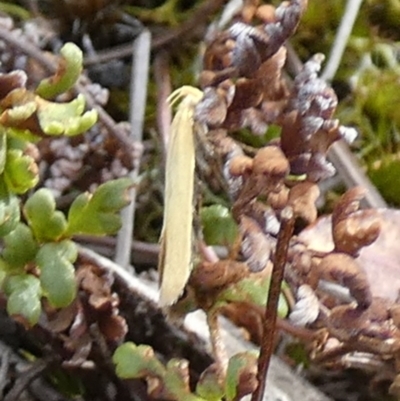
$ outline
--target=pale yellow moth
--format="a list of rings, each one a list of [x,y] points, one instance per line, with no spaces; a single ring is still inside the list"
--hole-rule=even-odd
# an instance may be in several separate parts
[[[188,86],[183,86],[172,93],[168,99],[170,106],[182,99],[173,118],[167,152],[165,182],[164,213],[163,225],[160,240],[161,247],[159,260],[160,290],[159,304],[163,306],[174,304],[181,295],[189,277],[192,267],[193,202],[195,165],[195,130],[194,113],[195,107],[203,97],[203,93],[199,89]]]

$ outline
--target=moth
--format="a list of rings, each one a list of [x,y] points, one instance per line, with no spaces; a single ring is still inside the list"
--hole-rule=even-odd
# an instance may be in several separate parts
[[[203,92],[196,88],[189,86],[183,86],[171,94],[168,101],[171,106],[181,100],[173,119],[167,152],[166,163],[164,209],[163,224],[160,239],[160,255],[159,260],[160,290],[159,305],[166,306],[175,303],[183,291],[192,269],[193,215],[193,203],[195,176],[196,155],[195,142],[196,131],[201,129],[194,119],[195,108],[203,96]]]

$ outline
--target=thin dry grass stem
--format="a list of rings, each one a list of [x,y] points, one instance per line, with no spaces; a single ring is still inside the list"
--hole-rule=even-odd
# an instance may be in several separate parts
[[[327,62],[324,70],[322,73],[321,78],[327,81],[331,81],[335,76],[338,69],[349,38],[361,6],[363,0],[348,0],[346,6],[339,28],[336,33],[335,39]]]
[[[142,141],[146,102],[149,70],[151,35],[149,31],[145,29],[140,34],[133,43],[133,58],[131,74],[130,105],[130,116],[131,130],[130,137],[133,142],[140,145]],[[115,259],[116,263],[124,267],[129,265],[131,250],[131,245],[134,223],[134,216],[136,193],[136,189],[132,188],[130,192],[131,202],[121,213],[121,218],[123,223],[118,235]],[[130,177],[135,181],[139,173],[139,163],[137,162],[130,173]]]
[[[252,396],[252,401],[262,401],[266,385],[266,378],[273,349],[274,339],[277,317],[279,297],[281,293],[281,286],[283,279],[285,267],[287,260],[287,256],[290,240],[293,234],[295,219],[292,208],[289,206],[282,210],[281,217],[281,225],[278,237],[270,285],[265,313],[265,318],[263,324],[263,335],[258,363],[258,371],[257,376],[259,384]]]

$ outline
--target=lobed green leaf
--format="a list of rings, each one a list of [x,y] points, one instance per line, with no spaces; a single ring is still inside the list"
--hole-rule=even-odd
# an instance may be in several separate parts
[[[83,95],[79,94],[77,98],[68,103],[57,103],[49,102],[39,98],[37,100],[38,104],[37,113],[39,124],[44,133],[48,135],[55,136],[62,135],[73,136],[81,134],[91,128],[97,122],[97,112],[94,110],[84,112],[85,106],[85,100]]]
[[[50,190],[43,188],[34,193],[27,201],[24,206],[24,215],[36,238],[40,242],[56,241],[61,238],[67,227],[67,222],[63,213],[56,210],[56,205],[54,197]]]
[[[4,281],[4,291],[8,297],[7,300],[7,311],[10,316],[22,316],[28,321],[31,326],[37,323],[39,319],[41,311],[41,305],[40,301],[41,293],[40,282],[35,276],[28,274],[21,274],[19,275],[11,276]]]
[[[69,90],[75,83],[78,79],[82,71],[83,57],[82,51],[74,43],[67,43],[60,49],[60,54],[61,56],[56,74],[49,78],[42,80],[36,89],[36,93],[42,97],[48,99],[52,98]]]
[[[39,180],[38,167],[33,158],[30,156],[23,154],[22,150],[18,149],[11,149],[7,151],[6,162],[4,170],[4,180],[11,193],[22,194],[26,192],[37,184]]]
[[[162,377],[165,375],[165,368],[156,357],[152,348],[146,345],[140,345],[138,346],[132,342],[126,342],[117,348],[113,356],[113,362],[116,366],[116,372],[119,377],[123,379],[142,378],[148,375]]]
[[[130,203],[129,190],[133,184],[131,178],[121,178],[106,183],[99,186],[93,194],[85,193],[78,196],[72,204],[68,214],[68,226],[67,231],[68,235],[79,234],[101,235],[112,234],[116,233],[121,226],[121,219],[118,212]]]
[[[4,237],[4,248],[2,254],[3,259],[7,264],[10,270],[16,271],[22,271],[25,265],[34,260],[38,247],[38,245],[34,239],[32,232],[29,227],[22,223],[18,223],[15,229]]]
[[[50,304],[55,307],[60,308],[68,306],[75,298],[76,294],[76,289],[75,272],[73,264],[78,256],[76,245],[71,241],[65,240],[58,243],[48,243],[42,246],[37,253],[35,260],[37,265],[40,269],[40,281],[43,293],[48,299]]]

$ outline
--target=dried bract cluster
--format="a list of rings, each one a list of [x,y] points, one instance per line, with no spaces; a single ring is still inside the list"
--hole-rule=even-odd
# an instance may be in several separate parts
[[[291,84],[282,76],[286,57],[284,42],[294,33],[307,2],[299,0],[284,3],[275,9],[273,6],[258,6],[256,2],[247,2],[239,19],[226,31],[218,33],[209,40],[204,57],[204,69],[199,79],[205,95],[196,108],[196,122],[205,127],[206,137],[199,140],[204,158],[221,161],[212,171],[213,178],[222,177],[220,186],[229,193],[232,203],[232,214],[238,225],[241,236],[240,257],[246,262],[250,272],[261,272],[273,258],[281,211],[288,205],[292,207],[300,227],[316,221],[317,213],[315,202],[319,195],[317,182],[333,174],[335,169],[326,161],[326,154],[331,144],[338,139],[354,139],[353,132],[340,126],[338,120],[331,119],[338,101],[333,90],[317,76],[323,58],[319,54],[311,59]],[[246,127],[255,135],[263,135],[271,123],[281,127],[281,138],[251,152],[245,151],[241,144],[233,139],[229,134]],[[199,170],[206,176],[211,174],[204,167],[204,163],[199,162]],[[253,18],[261,24],[254,26],[250,23]],[[205,165],[210,170],[211,161]]]
[[[334,115],[338,100],[334,91],[318,76],[324,57],[318,54],[311,58],[291,83],[284,78],[283,69],[286,57],[285,40],[293,33],[306,6],[306,1],[287,1],[276,9],[272,6],[259,6],[255,0],[246,3],[241,15],[231,28],[216,34],[208,43],[204,58],[204,69],[199,79],[205,95],[196,108],[195,122],[203,126],[206,137],[199,140],[201,157],[210,163],[198,163],[200,172],[205,176],[219,177],[217,185],[230,195],[232,215],[239,227],[240,239],[237,243],[236,252],[231,252],[229,260],[199,264],[192,277],[191,284],[195,292],[201,292],[202,305],[208,305],[204,301],[204,292],[209,288],[212,297],[242,279],[247,270],[248,277],[257,277],[274,261],[282,211],[289,205],[295,214],[297,232],[315,222],[318,214],[315,204],[319,194],[318,182],[334,175],[335,169],[327,159],[327,152],[334,142],[340,139],[352,142],[357,135],[355,129],[342,127]],[[364,195],[363,189],[355,188],[346,193],[337,204],[332,215],[333,248],[317,252],[297,237],[292,237],[285,278],[296,298],[290,317],[294,325],[324,330],[324,342],[314,349],[317,360],[325,360],[333,353],[337,357],[352,351],[370,352],[392,360],[400,345],[400,331],[394,322],[395,308],[373,294],[367,275],[357,259],[360,250],[374,242],[380,234],[380,221],[378,213],[373,210],[359,210],[359,204]],[[271,124],[281,127],[281,138],[272,140],[260,149],[251,149],[233,138],[233,132],[244,128],[254,135],[263,135]],[[250,25],[254,18],[259,25]]]

